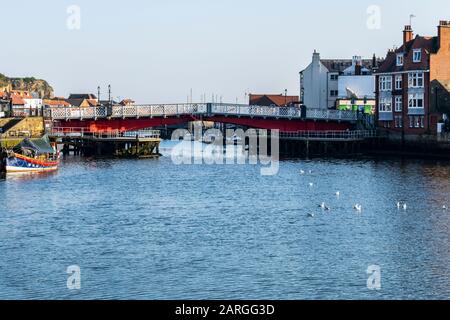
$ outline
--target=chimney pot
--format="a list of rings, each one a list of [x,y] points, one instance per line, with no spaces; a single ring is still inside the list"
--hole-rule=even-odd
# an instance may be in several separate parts
[[[411,25],[406,25],[403,32],[403,44],[405,44],[410,41],[413,40],[413,31]]]

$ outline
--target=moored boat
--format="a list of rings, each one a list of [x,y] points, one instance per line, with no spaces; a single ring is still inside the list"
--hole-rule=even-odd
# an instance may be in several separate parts
[[[6,150],[3,154],[4,159],[2,160],[3,166],[2,164],[3,169],[6,173],[27,172],[36,172],[53,171],[58,169],[59,161],[59,156],[55,146],[52,146],[47,136],[42,137],[44,138],[36,139],[25,139],[11,150]]]

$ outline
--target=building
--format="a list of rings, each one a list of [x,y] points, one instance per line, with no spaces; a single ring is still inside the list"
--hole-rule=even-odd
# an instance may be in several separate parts
[[[42,115],[43,100],[39,97],[39,94],[35,93],[27,93],[26,95],[22,97],[25,102],[25,109],[29,109],[29,116],[38,116]]]
[[[8,117],[10,112],[11,102],[10,98],[9,97],[6,93],[7,92],[0,92],[0,118]]]
[[[268,106],[275,106],[282,107],[280,106],[298,105],[300,101],[299,96],[290,96],[281,94],[277,95],[263,94],[249,94],[249,105]]]
[[[431,91],[435,83],[434,88],[443,87],[450,79],[450,21],[440,21],[437,36],[414,36],[411,25],[405,26],[403,33],[403,45],[399,48],[388,52],[385,62],[381,65],[376,75],[377,119],[378,125],[389,131],[401,133],[403,137],[407,135],[436,134],[438,130],[438,123],[445,120],[445,116],[438,106],[433,108]],[[440,95],[445,95],[445,89]],[[434,100],[439,102],[440,98]]]
[[[340,110],[348,110],[364,112],[370,114],[374,114],[376,102],[375,97],[375,77],[373,74],[374,69],[369,69],[363,65],[362,59],[359,55],[352,58],[352,65],[343,71],[341,75],[338,78],[338,98],[336,101],[336,108]]]
[[[131,99],[125,99],[121,101],[120,104],[120,105],[125,106],[130,106],[135,105],[135,101]]]
[[[11,116],[16,117],[26,117],[30,115],[29,112],[30,110],[26,108],[25,107],[26,102],[25,101],[21,96],[15,94],[11,94],[10,96],[11,102]]]
[[[70,94],[68,99],[79,99],[90,100],[94,100],[98,101],[97,97],[93,94]]]
[[[42,99],[40,98],[38,93],[30,93],[29,91],[21,90],[11,90],[8,95],[12,101],[12,112],[13,116],[21,117],[34,116],[40,116],[42,113],[42,108],[43,106]]]
[[[370,81],[374,81],[372,77],[373,72],[377,69],[381,61],[374,56],[372,59],[366,59],[356,56],[351,59],[321,59],[320,54],[314,50],[312,61],[310,65],[300,73],[300,102],[310,108],[335,109],[340,95],[339,88],[339,81],[341,77],[348,77],[341,80],[341,88],[344,88],[341,93],[341,98],[347,98],[347,87],[355,91],[361,99],[368,91]]]
[[[59,98],[49,99],[44,99],[43,102],[44,108],[55,107],[69,107],[72,105],[63,98],[61,98],[57,97]]]

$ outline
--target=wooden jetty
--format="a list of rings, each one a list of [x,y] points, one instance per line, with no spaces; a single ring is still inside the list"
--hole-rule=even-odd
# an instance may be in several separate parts
[[[153,130],[142,130],[134,132],[120,132],[116,131],[100,132],[90,132],[86,130],[79,130],[63,128],[54,128],[50,135],[52,139],[63,146],[62,151],[63,155],[71,154],[86,156],[114,156],[124,158],[138,158],[142,159],[149,158],[155,158],[160,156],[159,147],[161,140],[159,131]]]

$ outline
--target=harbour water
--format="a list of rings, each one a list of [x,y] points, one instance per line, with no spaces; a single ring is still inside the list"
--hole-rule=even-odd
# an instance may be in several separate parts
[[[443,210],[443,205],[450,207],[450,162],[391,159],[332,160],[282,160],[277,176],[261,176],[259,165],[175,165],[169,155],[173,142],[163,142],[161,146],[163,157],[153,160],[129,160],[66,158],[57,173],[41,175],[12,176],[0,182],[0,299],[407,299],[450,299],[450,211]],[[67,266],[78,265],[81,270],[81,290],[67,289]],[[367,286],[367,268],[372,265],[381,267],[381,290],[369,290]],[[396,201],[406,201],[408,210],[398,210]],[[318,207],[324,201],[332,210],[325,211]],[[360,203],[363,211],[359,214],[352,207]]]

